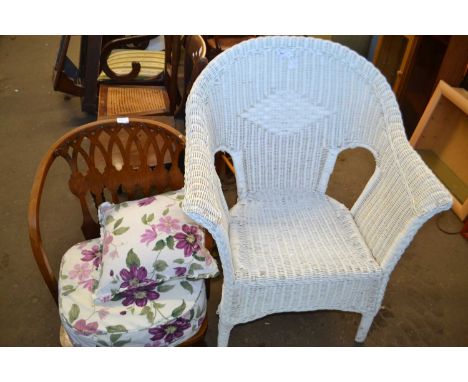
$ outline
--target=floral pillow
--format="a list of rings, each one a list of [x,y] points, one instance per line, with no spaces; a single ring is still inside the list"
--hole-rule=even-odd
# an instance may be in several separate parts
[[[181,204],[184,197],[183,190],[177,191],[119,204],[104,203],[99,206],[99,221],[101,226],[102,256],[101,277],[95,293],[97,300],[102,302],[123,299],[129,303],[142,303],[145,298],[152,299],[151,293],[146,290],[154,289],[154,285],[175,278],[197,279],[215,277],[218,273],[217,265],[204,245],[205,239],[203,229],[182,212]]]

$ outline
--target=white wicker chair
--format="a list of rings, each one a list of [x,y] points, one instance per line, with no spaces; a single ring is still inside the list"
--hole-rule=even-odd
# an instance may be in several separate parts
[[[374,66],[352,51],[336,43],[303,37],[264,37],[241,43],[215,58],[202,73],[191,91],[186,110],[187,137],[184,211],[209,230],[217,242],[224,272],[223,294],[219,309],[218,346],[227,346],[232,326],[278,312],[332,309],[361,313],[362,317],[355,341],[364,342],[374,317],[379,309],[390,274],[407,246],[423,223],[437,213],[451,207],[451,197],[409,144],[405,136],[400,112],[395,97],[385,79]],[[325,191],[338,154],[344,149],[359,146],[369,149],[376,158],[376,171],[351,210],[326,195]],[[214,167],[214,154],[218,151],[228,151],[234,160],[238,192],[238,202],[229,212]]]

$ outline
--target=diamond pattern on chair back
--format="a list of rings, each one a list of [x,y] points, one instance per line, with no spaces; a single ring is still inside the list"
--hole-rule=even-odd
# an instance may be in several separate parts
[[[387,105],[382,100],[388,98],[389,87],[384,78],[371,64],[351,50],[335,43],[309,38],[277,37],[253,39],[235,46],[212,61],[207,72],[202,73],[193,90],[194,97],[201,96],[208,105],[214,139],[212,151],[224,150],[229,152],[234,159],[238,181],[239,197],[264,198],[273,195],[303,194],[307,192],[324,192],[337,155],[342,149],[360,145],[368,147],[377,154],[385,147],[386,138],[382,116]],[[393,97],[392,106],[397,105]]]

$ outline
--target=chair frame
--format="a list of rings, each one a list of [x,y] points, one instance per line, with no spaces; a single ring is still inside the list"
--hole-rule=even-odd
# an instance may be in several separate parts
[[[117,203],[121,202],[119,191],[126,191],[129,200],[135,199],[139,190],[145,196],[153,195],[152,189],[156,188],[157,193],[180,189],[184,183],[184,177],[180,165],[185,146],[185,137],[178,131],[165,123],[143,119],[133,118],[123,125],[114,119],[96,121],[74,129],[57,140],[49,149],[41,161],[35,176],[30,197],[28,213],[29,235],[33,254],[43,278],[56,304],[58,304],[58,283],[50,265],[50,261],[44,249],[40,228],[40,206],[45,182],[49,171],[56,159],[60,157],[66,160],[71,170],[69,185],[70,191],[79,199],[83,216],[82,231],[86,240],[99,236],[99,225],[91,216],[86,199],[87,194],[91,193],[96,207],[105,200],[104,188],[112,193],[112,202]],[[85,158],[88,168],[84,175],[77,166],[77,157],[84,154],[80,143],[88,139],[91,146],[89,156]],[[197,333],[179,346],[190,346],[203,341],[207,328],[207,317]],[[96,172],[94,151],[100,151],[104,158],[106,166],[102,174]],[[119,171],[112,162],[112,152],[117,147],[122,157],[122,167]],[[152,147],[155,151],[155,162],[148,163],[148,150]],[[118,133],[124,129],[128,135],[127,146],[121,140]],[[107,148],[99,139],[105,132],[109,137]],[[172,164],[168,170],[164,161],[165,155],[170,155]],[[140,161],[140,166],[131,166],[131,159],[137,156]],[[139,134],[146,134],[147,143],[145,147],[139,138]],[[213,241],[208,237],[207,248]],[[157,138],[162,139],[162,144],[158,145]],[[132,147],[138,148],[135,153]],[[209,288],[209,280],[205,285]]]

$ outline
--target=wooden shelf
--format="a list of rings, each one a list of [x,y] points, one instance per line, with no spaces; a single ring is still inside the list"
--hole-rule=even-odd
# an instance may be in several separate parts
[[[443,81],[440,81],[423,114],[411,138],[410,143],[420,154],[422,158],[453,195],[453,210],[462,221],[467,217],[468,213],[468,92],[463,89],[452,87]]]

